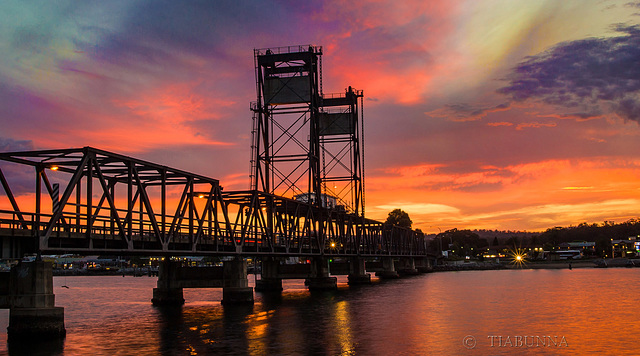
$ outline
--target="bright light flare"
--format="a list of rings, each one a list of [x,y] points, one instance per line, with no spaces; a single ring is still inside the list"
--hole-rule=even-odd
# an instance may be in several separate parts
[[[517,267],[521,267],[526,264],[526,253],[525,249],[517,248],[515,248],[509,252],[510,258],[511,256],[511,262],[509,263],[516,265]]]

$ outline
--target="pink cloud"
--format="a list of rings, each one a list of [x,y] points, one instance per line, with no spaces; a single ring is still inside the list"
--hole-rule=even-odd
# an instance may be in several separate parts
[[[434,60],[434,53],[444,48],[443,37],[456,29],[446,18],[456,10],[456,5],[452,3],[433,1],[416,1],[397,3],[372,1],[366,2],[333,1],[325,5],[321,14],[316,14],[317,19],[336,24],[337,29],[327,33],[320,29],[327,53],[325,74],[333,78],[341,78],[342,82],[336,85],[345,86],[350,85],[364,89],[369,98],[383,98],[407,105],[419,103],[430,90],[430,85],[439,65]]]

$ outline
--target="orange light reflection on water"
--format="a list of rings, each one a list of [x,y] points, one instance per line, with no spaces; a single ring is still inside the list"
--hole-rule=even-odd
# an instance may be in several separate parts
[[[640,302],[640,288],[636,282],[640,277],[640,268],[581,268],[576,261],[572,269],[517,269],[436,273],[384,282],[358,288],[341,288],[335,292],[315,294],[305,290],[302,281],[286,281],[283,294],[267,295],[256,293],[255,305],[222,307],[220,289],[185,289],[186,305],[178,308],[155,308],[150,304],[151,291],[157,279],[110,276],[54,278],[56,305],[65,307],[67,336],[62,347],[65,354],[131,354],[133,349],[139,355],[232,353],[254,355],[275,354],[466,354],[470,352],[464,343],[465,337],[473,337],[473,355],[528,354],[572,355],[577,354],[637,354],[634,338],[640,333],[640,324],[636,323],[636,309]],[[0,314],[0,331],[7,329],[8,313]],[[0,334],[0,354],[6,347],[6,334]],[[547,344],[540,346],[539,340],[546,340]],[[63,283],[71,288],[60,288]]]

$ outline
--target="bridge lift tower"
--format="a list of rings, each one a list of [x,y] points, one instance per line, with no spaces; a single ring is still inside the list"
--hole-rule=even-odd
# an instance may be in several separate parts
[[[257,102],[251,104],[253,110],[251,189],[304,201],[319,207],[340,209],[364,217],[363,134],[363,122],[362,115],[363,93],[350,87],[343,93],[325,95],[322,91],[322,48],[315,46],[292,46],[254,50]]]

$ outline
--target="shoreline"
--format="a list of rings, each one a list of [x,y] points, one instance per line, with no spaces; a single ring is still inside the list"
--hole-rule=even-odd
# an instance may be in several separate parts
[[[636,260],[621,258],[617,259],[603,259],[581,260],[547,261],[537,261],[525,262],[518,264],[510,262],[502,263],[471,263],[452,265],[440,265],[433,268],[434,272],[473,270],[496,270],[503,269],[507,270],[522,269],[563,269],[586,268],[619,268],[640,267],[640,260]]]

